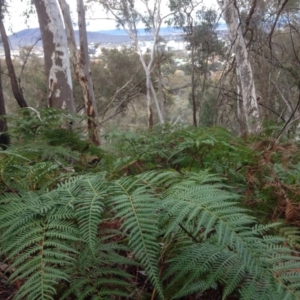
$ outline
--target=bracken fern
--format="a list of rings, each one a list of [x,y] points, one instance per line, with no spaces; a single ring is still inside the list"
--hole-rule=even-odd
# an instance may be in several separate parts
[[[199,296],[209,289],[217,289],[223,299],[233,294],[241,299],[300,299],[299,253],[286,246],[287,240],[283,237],[273,235],[281,224],[260,225],[240,203],[240,199],[220,178],[205,171],[179,173],[174,171],[149,171],[136,175],[117,177],[121,170],[118,166],[117,172],[103,172],[72,177],[49,190],[13,193],[8,191],[0,196],[0,250],[10,268],[12,282],[18,280],[22,284],[14,299],[48,299],[72,297],[76,299],[113,299],[138,298],[140,285],[139,274],[143,274],[145,280],[148,284],[144,292],[147,297],[166,299],[182,299],[189,296]]]

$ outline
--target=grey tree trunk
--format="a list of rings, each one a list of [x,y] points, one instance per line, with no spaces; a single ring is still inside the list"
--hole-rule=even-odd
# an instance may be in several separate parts
[[[158,59],[157,69],[158,73],[158,95],[160,103],[159,104],[160,110],[162,117],[163,120],[165,120],[165,100],[163,90],[163,78],[161,68],[160,56]]]
[[[28,106],[26,102],[23,94],[17,79],[14,67],[12,61],[10,52],[10,48],[4,24],[3,23],[2,16],[0,19],[0,31],[3,45],[5,54],[5,58],[9,76],[10,78],[12,90],[14,96],[17,102],[21,108],[27,107]]]
[[[71,54],[71,59],[76,76],[82,90],[86,113],[88,117],[88,126],[89,136],[92,142],[97,145],[100,145],[100,141],[98,131],[98,126],[97,122],[98,116],[98,112],[94,92],[92,79],[90,71],[88,49],[88,43],[87,38],[85,16],[85,12],[84,5],[82,0],[77,0],[78,23],[79,27],[80,43],[80,51],[77,50],[76,42],[71,18],[70,13],[69,7],[66,0],[58,0],[60,5],[63,16],[67,34],[67,38],[69,47]]]
[[[246,125],[245,118],[244,108],[242,99],[238,96],[241,95],[241,84],[239,79],[237,76],[237,118],[239,129],[238,127],[239,135],[245,135],[247,132],[247,130],[245,126]]]
[[[197,127],[197,112],[196,95],[196,91],[195,68],[195,52],[194,45],[192,45],[191,48],[191,65],[192,63],[191,78],[192,85],[191,94],[193,111],[193,126]]]
[[[48,96],[48,106],[56,108],[65,109],[72,113],[75,111],[73,95],[73,90],[70,66],[66,34],[58,5],[56,0],[33,0],[37,13],[42,37],[44,53],[45,67],[45,72],[47,80]]]
[[[240,92],[242,97],[244,117],[245,117],[246,129],[248,133],[258,133],[261,129],[261,122],[259,114],[257,99],[252,69],[241,26],[240,27],[239,15],[236,0],[221,0],[223,1],[218,1],[219,5],[222,10],[223,16],[228,28],[230,36],[232,47],[236,60],[236,69],[237,79],[240,84]]]
[[[8,129],[6,115],[6,111],[4,97],[3,93],[2,80],[2,71],[1,62],[0,65],[0,147],[5,150],[10,143],[10,137],[8,133],[7,134]]]
[[[89,133],[90,137],[94,144],[100,145],[97,122],[98,114],[94,91],[93,87],[93,83],[90,70],[88,49],[88,45],[86,27],[85,14],[85,10],[83,0],[77,0],[78,21],[80,41],[80,53],[78,63],[78,71],[79,73],[78,77],[82,88],[84,100],[86,111],[88,118],[88,125]]]

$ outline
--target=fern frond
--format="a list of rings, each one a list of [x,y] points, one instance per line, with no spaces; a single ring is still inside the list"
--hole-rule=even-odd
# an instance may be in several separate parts
[[[159,276],[158,261],[160,248],[157,241],[158,229],[158,217],[156,212],[157,208],[157,198],[154,197],[152,192],[147,186],[140,184],[140,179],[136,179],[135,177],[127,177],[114,182],[110,189],[111,196],[109,203],[115,213],[115,218],[122,219],[122,224],[121,228],[128,236],[130,248],[141,263],[149,279],[157,291],[161,298],[163,298],[163,292]]]
[[[282,286],[282,292],[291,298],[287,299],[297,299],[299,291],[299,283],[294,284],[291,280],[297,278],[296,270],[300,267],[298,257],[293,254],[289,248],[283,246],[284,239],[266,234],[272,228],[279,224],[265,225],[256,225],[256,220],[246,214],[247,211],[239,207],[237,203],[232,201],[237,196],[220,188],[220,182],[215,186],[211,182],[202,185],[186,186],[184,179],[181,184],[170,188],[162,202],[162,208],[166,213],[162,218],[161,226],[165,231],[165,237],[172,235],[179,239],[181,244],[171,246],[177,249],[172,251],[173,257],[168,260],[169,267],[164,278],[171,282],[167,288],[167,293],[173,294],[172,298],[178,298],[195,293],[200,293],[212,287],[219,281],[223,286],[222,292],[223,300],[241,285],[246,289],[240,291],[244,299],[262,299],[257,296],[264,294],[265,289],[276,297],[281,294],[275,288]],[[185,244],[183,240],[189,240],[191,245]],[[256,296],[252,298],[254,289]]]
[[[234,216],[246,211],[238,207],[236,202],[230,201],[228,200],[237,199],[237,196],[224,190],[225,191],[220,191],[220,185],[214,186],[213,184],[195,185],[189,185],[185,186],[184,180],[180,185],[170,188],[163,202],[163,208],[168,210],[163,220],[167,225],[166,235],[178,228],[180,223],[184,224],[197,216],[197,229],[205,228],[204,234],[207,235],[218,223],[221,231],[219,236],[222,240],[223,231],[230,227],[230,225],[235,227],[239,225],[242,227],[250,224],[254,222],[250,217],[240,220]]]
[[[26,147],[18,151],[13,149],[13,148],[1,157],[0,164],[1,181],[5,183],[5,188],[10,188],[11,190],[18,191],[39,190],[46,189],[51,184],[57,182],[59,178],[67,177],[66,170],[64,170],[55,162],[50,159],[49,161],[40,161],[42,157],[41,149],[34,149]]]
[[[77,257],[75,266],[71,272],[73,275],[71,280],[69,289],[64,294],[61,299],[66,299],[71,295],[75,296],[77,300],[92,299],[110,299],[115,296],[128,297],[128,291],[133,287],[130,283],[131,275],[126,272],[122,269],[123,264],[125,266],[136,265],[133,261],[119,254],[119,252],[127,253],[125,252],[130,250],[123,246],[112,243],[103,243],[103,241],[99,241],[95,248],[96,257],[91,253],[90,249],[82,249]]]
[[[49,197],[40,197],[32,193],[27,193],[19,197],[15,197],[16,203],[10,198],[2,200],[7,204],[3,204],[0,209],[1,230],[4,232],[0,239],[1,243],[1,252],[6,254],[8,261],[11,261],[10,268],[11,270],[15,269],[10,278],[11,282],[19,278],[27,280],[21,287],[15,297],[16,300],[29,298],[34,300],[37,299],[52,299],[56,292],[55,287],[62,280],[68,280],[68,274],[67,270],[74,262],[74,257],[76,250],[69,245],[79,240],[79,233],[73,221],[68,219],[67,215],[72,213],[67,212],[60,218],[57,214],[54,219],[50,216],[56,214],[56,203],[48,203],[43,201]]]
[[[82,238],[86,243],[90,250],[95,257],[95,245],[97,244],[97,240],[98,228],[101,221],[102,214],[104,207],[103,199],[107,196],[108,188],[107,182],[104,177],[104,172],[100,176],[86,177],[83,179],[77,181],[77,190],[79,193],[79,195],[74,202],[74,206],[76,211],[76,218],[77,218]]]
[[[57,189],[49,193],[44,197],[54,203],[60,203],[63,207],[65,209],[64,205],[73,209],[72,211],[73,217],[75,217],[78,224],[82,240],[86,243],[86,246],[90,249],[91,253],[95,254],[94,251],[95,244],[97,244],[98,235],[98,228],[101,221],[104,204],[104,199],[107,195],[108,184],[106,178],[106,173],[102,172],[95,175],[83,175],[72,178],[66,182],[59,185]],[[66,216],[66,212],[64,210],[62,214]],[[54,216],[60,216],[59,212]]]
[[[278,228],[277,233],[278,235],[283,237],[286,238],[289,243],[290,247],[294,247],[299,250],[300,248],[300,231],[298,227],[283,224],[279,227]]]

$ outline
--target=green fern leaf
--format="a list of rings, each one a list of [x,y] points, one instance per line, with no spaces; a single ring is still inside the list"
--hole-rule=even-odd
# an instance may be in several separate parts
[[[9,201],[2,196],[2,201],[7,203],[1,206],[0,211],[1,228],[4,232],[0,240],[2,246],[0,251],[7,256],[7,260],[11,261],[10,268],[11,270],[15,269],[10,278],[11,281],[22,278],[26,280],[18,292],[15,297],[16,300],[29,298],[42,300],[47,299],[53,299],[53,295],[56,293],[55,286],[62,280],[68,280],[68,267],[74,263],[74,255],[77,251],[69,245],[74,241],[78,241],[79,233],[74,223],[70,220],[65,215],[61,218],[57,216],[51,219],[51,215],[56,213],[56,203],[48,203],[44,201],[49,199],[48,195],[39,197],[35,194],[31,193],[27,193],[19,197],[15,197],[16,203],[10,197]]]
[[[272,228],[279,224],[265,225],[256,225],[256,220],[246,214],[246,210],[239,208],[237,203],[232,201],[236,196],[225,190],[225,186],[220,190],[220,182],[216,185],[207,183],[200,185],[185,185],[185,179],[180,184],[170,188],[162,202],[162,209],[166,212],[162,219],[161,227],[165,230],[165,237],[174,236],[180,241],[180,245],[175,245],[176,251],[173,250],[173,257],[168,262],[170,266],[166,273],[164,280],[172,279],[167,288],[167,293],[171,294],[173,298],[178,298],[195,293],[201,293],[205,290],[213,287],[218,281],[224,285],[222,292],[223,300],[241,285],[245,286],[241,290],[244,299],[255,299],[253,292],[256,288],[256,300],[258,295],[264,295],[264,290],[268,290],[268,294],[273,294],[275,298],[282,294],[289,295],[290,299],[297,299],[299,291],[299,284],[292,281],[293,271],[300,267],[298,257],[292,254],[290,249],[283,246],[284,239],[265,234]],[[282,285],[282,293],[275,290]]]
[[[159,253],[160,249],[157,241],[158,229],[158,218],[156,213],[157,207],[157,198],[154,197],[152,191],[146,186],[141,184],[141,178],[137,179],[133,177],[128,177],[114,182],[110,190],[111,196],[109,202],[114,212],[116,213],[115,218],[118,218],[122,220],[122,225],[121,229],[128,234],[129,246],[144,268],[149,280],[151,281],[161,298],[163,298],[163,293],[161,283],[159,276],[158,263]],[[147,181],[147,176],[145,176],[144,181]]]
[[[115,296],[124,297],[124,298],[128,296],[128,289],[132,288],[132,285],[128,282],[131,276],[122,269],[122,265],[130,266],[131,265],[136,265],[133,261],[126,258],[119,254],[118,252],[122,252],[124,253],[129,250],[125,247],[114,243],[104,243],[100,239],[95,249],[96,257],[91,253],[90,249],[82,249],[77,257],[76,262],[71,272],[73,275],[71,280],[69,289],[64,294],[60,300],[67,299],[71,295],[75,296],[77,300],[94,299],[110,299]]]
[[[77,191],[79,195],[74,202],[74,206],[76,211],[76,215],[78,222],[82,238],[84,240],[91,251],[92,255],[96,255],[94,251],[97,240],[98,228],[101,221],[102,213],[104,208],[104,204],[103,200],[107,195],[107,182],[105,178],[105,174],[103,173],[96,176],[86,177],[82,180],[78,180],[76,185]]]

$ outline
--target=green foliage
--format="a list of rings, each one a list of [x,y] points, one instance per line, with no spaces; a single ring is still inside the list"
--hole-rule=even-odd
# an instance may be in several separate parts
[[[225,45],[218,37],[217,30],[219,17],[217,11],[210,9],[202,9],[195,14],[197,15],[196,24],[190,33],[189,28],[186,36],[186,40],[190,43],[190,47],[195,47],[197,53],[195,57],[197,61],[197,69],[199,73],[204,73],[208,71],[208,65],[207,63],[208,57],[212,57],[216,55],[224,56],[225,51],[224,49]]]
[[[266,234],[278,223],[271,226],[262,226],[237,204],[238,197],[227,189],[215,176],[200,172],[183,175],[172,172],[159,172],[155,171],[127,177],[107,182],[104,173],[90,176],[86,175],[70,180],[49,192],[39,196],[32,193],[24,193],[19,196],[8,193],[1,196],[1,250],[6,256],[12,270],[11,280],[24,279],[24,282],[14,299],[53,299],[54,294],[63,289],[67,295],[77,295],[76,299],[86,299],[91,296],[97,299],[108,298],[112,295],[124,296],[134,292],[131,274],[124,265],[139,264],[153,288],[152,292],[163,299],[174,299],[193,294],[200,294],[209,288],[216,288],[219,283],[223,286],[223,300],[233,292],[240,292],[241,299],[262,299],[260,295],[264,294],[269,295],[269,299],[280,299],[283,295],[296,300],[300,295],[300,286],[294,282],[295,277],[299,279],[296,271],[300,266],[299,260],[290,249],[284,246],[284,239]],[[119,221],[120,226],[115,230],[109,230],[107,235],[101,230],[106,215],[113,222]],[[125,255],[129,251],[134,261],[130,262]],[[71,282],[67,290],[66,280]],[[119,239],[119,243],[111,242]]]
[[[109,108],[118,108],[121,110],[128,105],[129,101],[139,96],[145,85],[144,73],[139,59],[138,54],[129,49],[124,48],[120,51],[116,49],[108,50],[104,48],[102,50],[101,60],[97,62],[93,62],[91,65],[92,74],[94,79],[97,83],[95,86],[95,93],[96,99],[101,99],[101,107],[99,104],[99,113],[104,116]],[[118,106],[122,104],[122,108]],[[123,100],[127,99],[127,101]]]
[[[72,131],[70,125],[73,123],[77,124],[78,120],[66,112],[61,110],[53,109],[46,109],[38,111],[33,110],[29,109],[21,109],[17,117],[11,120],[10,133],[12,144],[7,151],[0,151],[0,170],[1,174],[0,187],[0,191],[42,190],[53,187],[59,182],[64,180],[74,175],[75,170],[80,174],[84,168],[86,169],[90,168],[90,161],[99,161],[105,155],[104,151],[87,142],[75,127]]]
[[[223,128],[193,128],[165,126],[141,133],[117,132],[107,135],[108,143],[105,150],[91,147],[77,131],[68,132],[63,115],[54,117],[55,111],[41,112],[42,123],[34,112],[29,111],[30,117],[17,121],[24,130],[18,137],[13,135],[13,145],[0,153],[1,184],[0,207],[0,257],[8,267],[9,282],[17,290],[13,299],[186,299],[202,297],[226,299],[231,296],[240,299],[300,299],[299,260],[299,229],[291,224],[297,224],[297,208],[293,201],[298,199],[298,164],[289,165],[289,157],[299,149],[295,144],[272,144],[272,140],[255,141],[238,139]],[[284,217],[290,224],[276,222],[278,218],[273,218],[271,223],[266,221],[264,207],[273,207],[273,211],[280,211],[282,202],[275,202],[285,194]],[[89,164],[86,160],[89,156],[101,158],[94,164]],[[33,125],[28,127],[22,127],[22,122]],[[261,223],[253,214],[257,215],[265,224]]]
[[[114,297],[124,297],[128,296],[128,292],[133,287],[130,283],[131,279],[131,275],[124,271],[122,268],[128,267],[134,265],[133,261],[119,254],[118,252],[127,251],[126,247],[112,243],[105,243],[105,241],[100,240],[96,248],[95,248],[97,256],[93,256],[91,252],[87,249],[82,248],[79,255],[78,255],[71,271],[72,276],[70,280],[70,287],[60,299],[68,299],[68,296],[72,295],[81,300],[87,299],[91,296],[95,299],[111,299]]]
[[[217,94],[217,90],[212,88],[206,88],[205,92],[203,94],[203,99],[201,109],[199,115],[199,122],[202,126],[209,127],[213,126],[214,122],[214,118],[217,114],[217,109],[218,111],[217,104],[217,98],[218,100]]]
[[[139,168],[134,170],[140,172],[144,170],[173,168],[181,172],[188,170],[198,170],[209,169],[216,173],[224,175],[228,177],[233,176],[243,179],[245,173],[240,174],[234,171],[250,161],[255,157],[251,148],[249,148],[243,140],[235,138],[230,132],[223,128],[187,127],[174,127],[167,125],[163,127],[158,126],[148,132],[144,132],[138,135],[130,132],[110,135],[109,138],[117,145],[116,150],[116,155],[123,158],[130,156],[134,162],[139,164]]]
[[[6,259],[10,264],[10,269],[15,269],[10,279],[12,281],[21,279],[26,280],[16,295],[15,299],[53,299],[53,295],[56,293],[55,288],[59,281],[69,279],[67,270],[72,264],[76,250],[71,243],[78,241],[79,237],[78,230],[71,218],[71,208],[66,205],[65,198],[60,198],[60,203],[58,204],[59,191],[55,191],[57,192],[45,194],[41,196],[31,193],[24,193],[19,196],[18,195],[9,193],[1,198],[1,223],[0,227],[2,232],[1,239],[1,252],[6,254]]]

